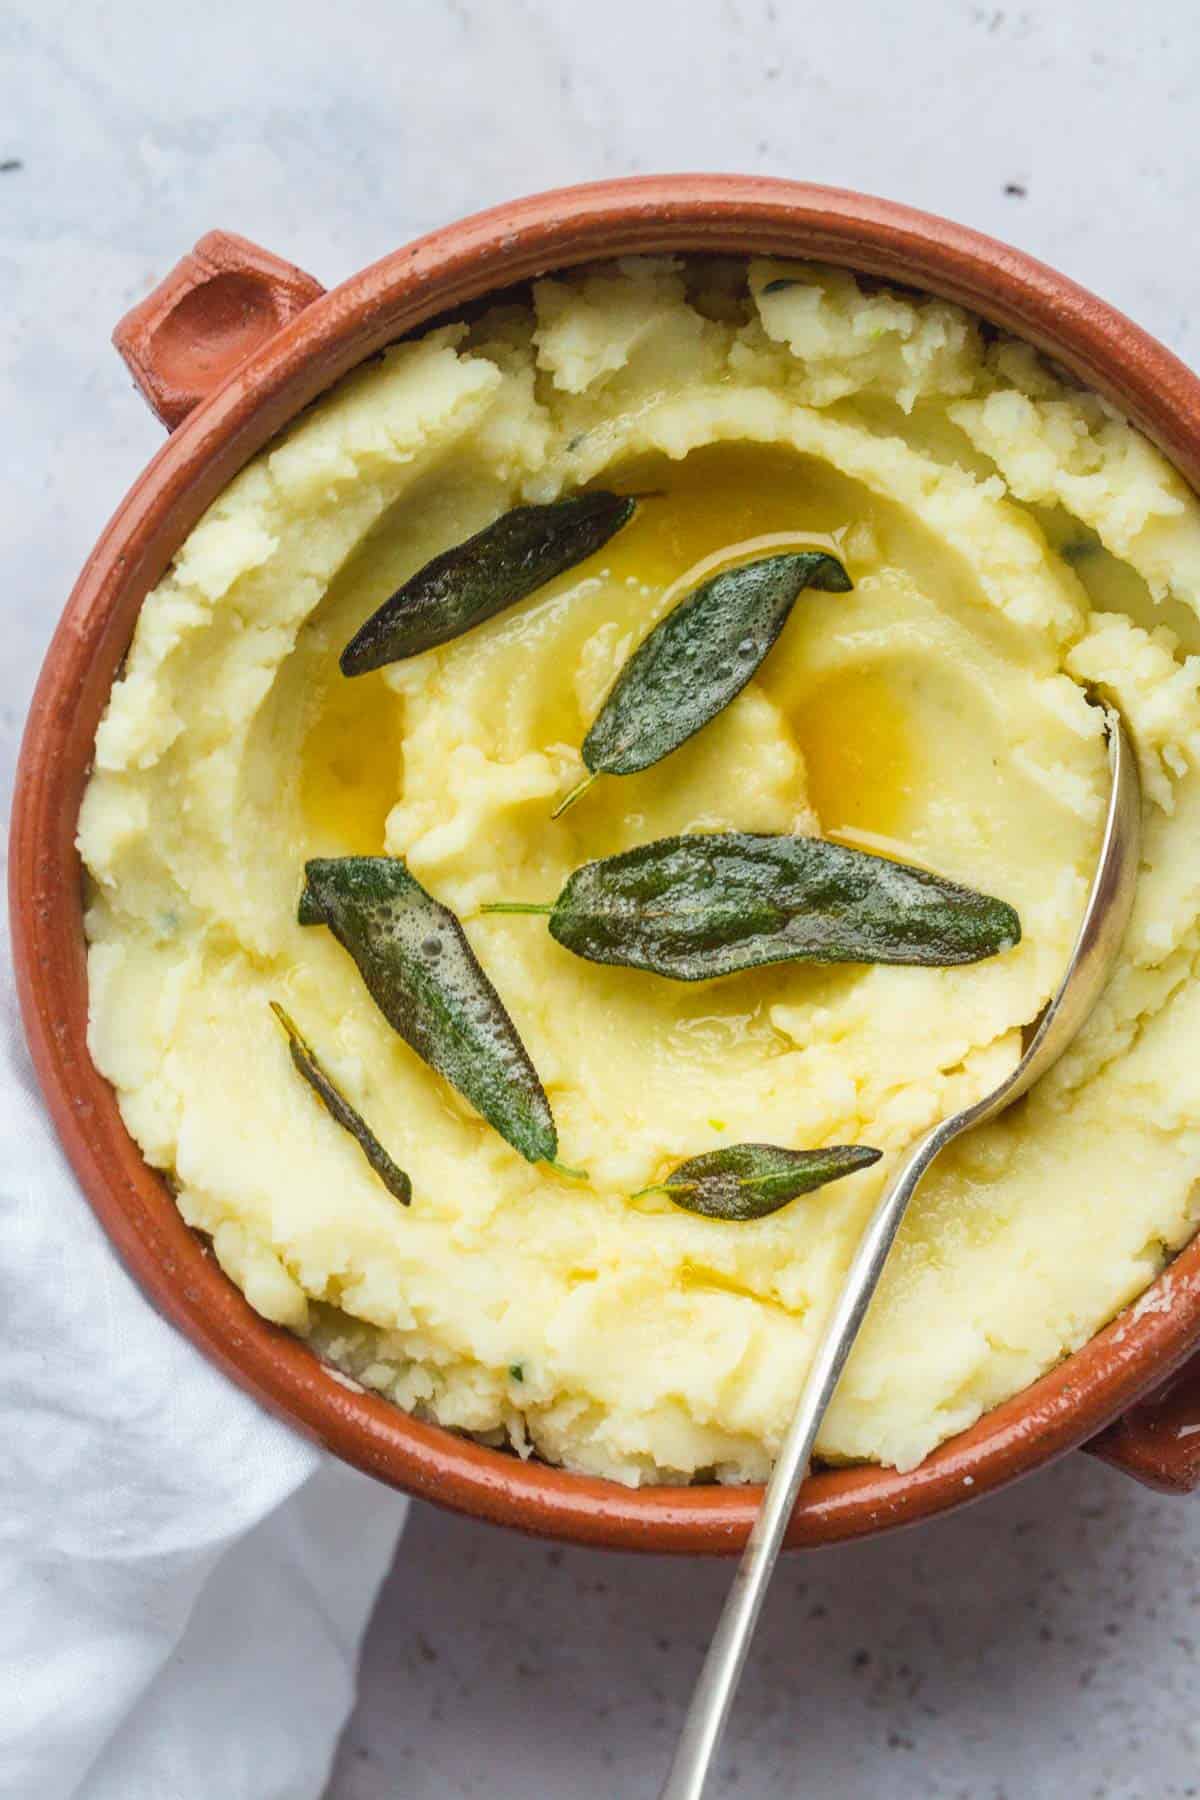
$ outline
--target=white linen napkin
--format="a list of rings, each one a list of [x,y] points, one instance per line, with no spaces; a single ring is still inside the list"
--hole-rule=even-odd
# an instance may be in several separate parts
[[[31,1800],[316,1800],[325,1789],[337,1737],[353,1702],[355,1665],[362,1632],[404,1519],[407,1502],[318,1451],[258,1408],[153,1311],[122,1267],[78,1190],[44,1113],[20,1029],[6,944],[0,945],[0,1733],[0,1796]]]

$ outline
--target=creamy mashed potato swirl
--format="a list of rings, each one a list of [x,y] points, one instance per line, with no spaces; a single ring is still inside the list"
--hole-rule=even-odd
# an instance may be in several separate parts
[[[1081,1344],[1142,1289],[1193,1231],[1200,1158],[1200,775],[1200,506],[1160,456],[1105,404],[952,307],[812,268],[638,259],[536,283],[530,299],[400,345],[340,384],[228,486],[148,599],[101,728],[78,831],[89,878],[90,1046],[131,1131],[248,1299],[372,1388],[433,1419],[618,1481],[761,1477],[786,1426],[815,1337],[881,1183],[913,1134],[994,1085],[1065,966],[1097,850],[1108,777],[1100,722],[1085,683],[1117,698],[1136,736],[1147,796],[1145,866],[1122,964],[1098,1013],[1065,1061],[1023,1104],[944,1155],[923,1185],[818,1444],[823,1456],[908,1466]],[[776,967],[694,986],[576,960],[534,919],[479,915],[492,899],[550,899],[578,863],[677,831],[815,832],[912,860],[1012,902],[1024,923],[1019,949],[967,969]],[[541,1072],[577,1183],[525,1163],[391,1032],[332,936],[295,923],[304,858],[386,849],[459,916]],[[685,589],[724,561],[787,544],[824,544],[846,560],[852,594],[805,593],[760,674],[722,716],[655,769],[603,782],[556,824],[549,809],[579,772],[578,744],[624,659]],[[590,483],[650,493],[632,524],[586,564],[464,638],[359,681],[338,676],[337,652],[372,610],[421,563],[523,500],[547,500]],[[686,1156],[738,1141],[877,1144],[882,1163],[753,1224],[723,1225],[636,1193]],[[267,1001],[281,1001],[415,1185],[404,1212],[292,1069]]]

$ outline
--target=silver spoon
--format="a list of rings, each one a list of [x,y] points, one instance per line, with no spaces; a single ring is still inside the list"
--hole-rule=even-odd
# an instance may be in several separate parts
[[[1048,1071],[1072,1041],[1092,1011],[1108,980],[1130,916],[1140,859],[1141,831],[1140,786],[1134,752],[1120,716],[1106,705],[1111,788],[1103,840],[1083,920],[1062,983],[1041,1013],[1024,1031],[1024,1052],[1015,1069],[991,1094],[931,1128],[911,1147],[879,1202],[856,1251],[839,1298],[826,1325],[706,1657],[660,1800],[700,1800],[732,1703],[771,1576],[808,1467],[816,1435],[874,1295],[899,1228],[918,1183],[939,1152],[961,1133],[998,1115]]]

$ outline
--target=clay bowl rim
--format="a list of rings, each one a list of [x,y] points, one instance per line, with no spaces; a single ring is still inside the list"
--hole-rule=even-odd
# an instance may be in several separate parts
[[[399,1488],[462,1512],[541,1536],[628,1549],[730,1553],[742,1545],[762,1491],[757,1487],[623,1487],[489,1449],[411,1416],[327,1370],[301,1342],[256,1316],[179,1215],[163,1179],[146,1165],[121,1122],[114,1095],[87,1058],[81,880],[72,839],[97,721],[143,599],[196,519],[241,465],[330,383],[398,337],[491,291],[593,258],[644,252],[766,253],[828,262],[939,294],[1024,337],[1120,406],[1200,488],[1200,380],[1162,346],[1105,303],[1023,252],[938,217],[853,192],[759,177],[678,175],[600,183],[543,193],[472,216],[395,251],[315,301],[235,370],[171,435],[122,501],[81,572],[46,655],[21,746],[10,841],[10,908],[19,997],[31,1054],[51,1117],[89,1203],[150,1300],[212,1360],[266,1407],[349,1463]],[[794,1546],[840,1541],[931,1516],[1025,1474],[1092,1436],[1175,1370],[1200,1338],[1200,1240],[1193,1240],[1142,1299],[1056,1368],[905,1474],[877,1468],[819,1470],[805,1486],[789,1535]]]

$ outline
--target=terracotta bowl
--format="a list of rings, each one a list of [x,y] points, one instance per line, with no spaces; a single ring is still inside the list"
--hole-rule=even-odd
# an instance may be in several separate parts
[[[549,1537],[662,1551],[729,1552],[741,1546],[760,1497],[758,1488],[622,1488],[480,1447],[344,1385],[303,1344],[257,1317],[181,1219],[161,1178],[144,1163],[85,1047],[86,984],[76,820],[97,723],[144,598],[209,502],[274,434],[341,375],[392,340],[491,290],[588,259],[637,252],[767,253],[824,260],[947,296],[1032,342],[1117,404],[1200,486],[1200,382],[1161,346],[1101,301],[1022,253],[943,220],[857,194],[750,177],[680,176],[600,184],[536,196],[463,221],[394,253],[329,293],[304,273],[232,235],[210,233],[115,331],[116,344],[171,436],[115,512],[71,595],[45,661],[23,741],[11,838],[11,924],[25,1030],[48,1106],[88,1200],[149,1297],[197,1346],[263,1404],[361,1470],[441,1504]],[[1154,1486],[1182,1493],[1200,1484],[1200,1358],[1183,1366],[1200,1339],[1200,1238],[1138,1302],[1076,1355],[906,1474],[872,1468],[817,1472],[805,1486],[790,1532],[797,1546],[853,1537],[929,1516],[990,1491],[1080,1444]]]

